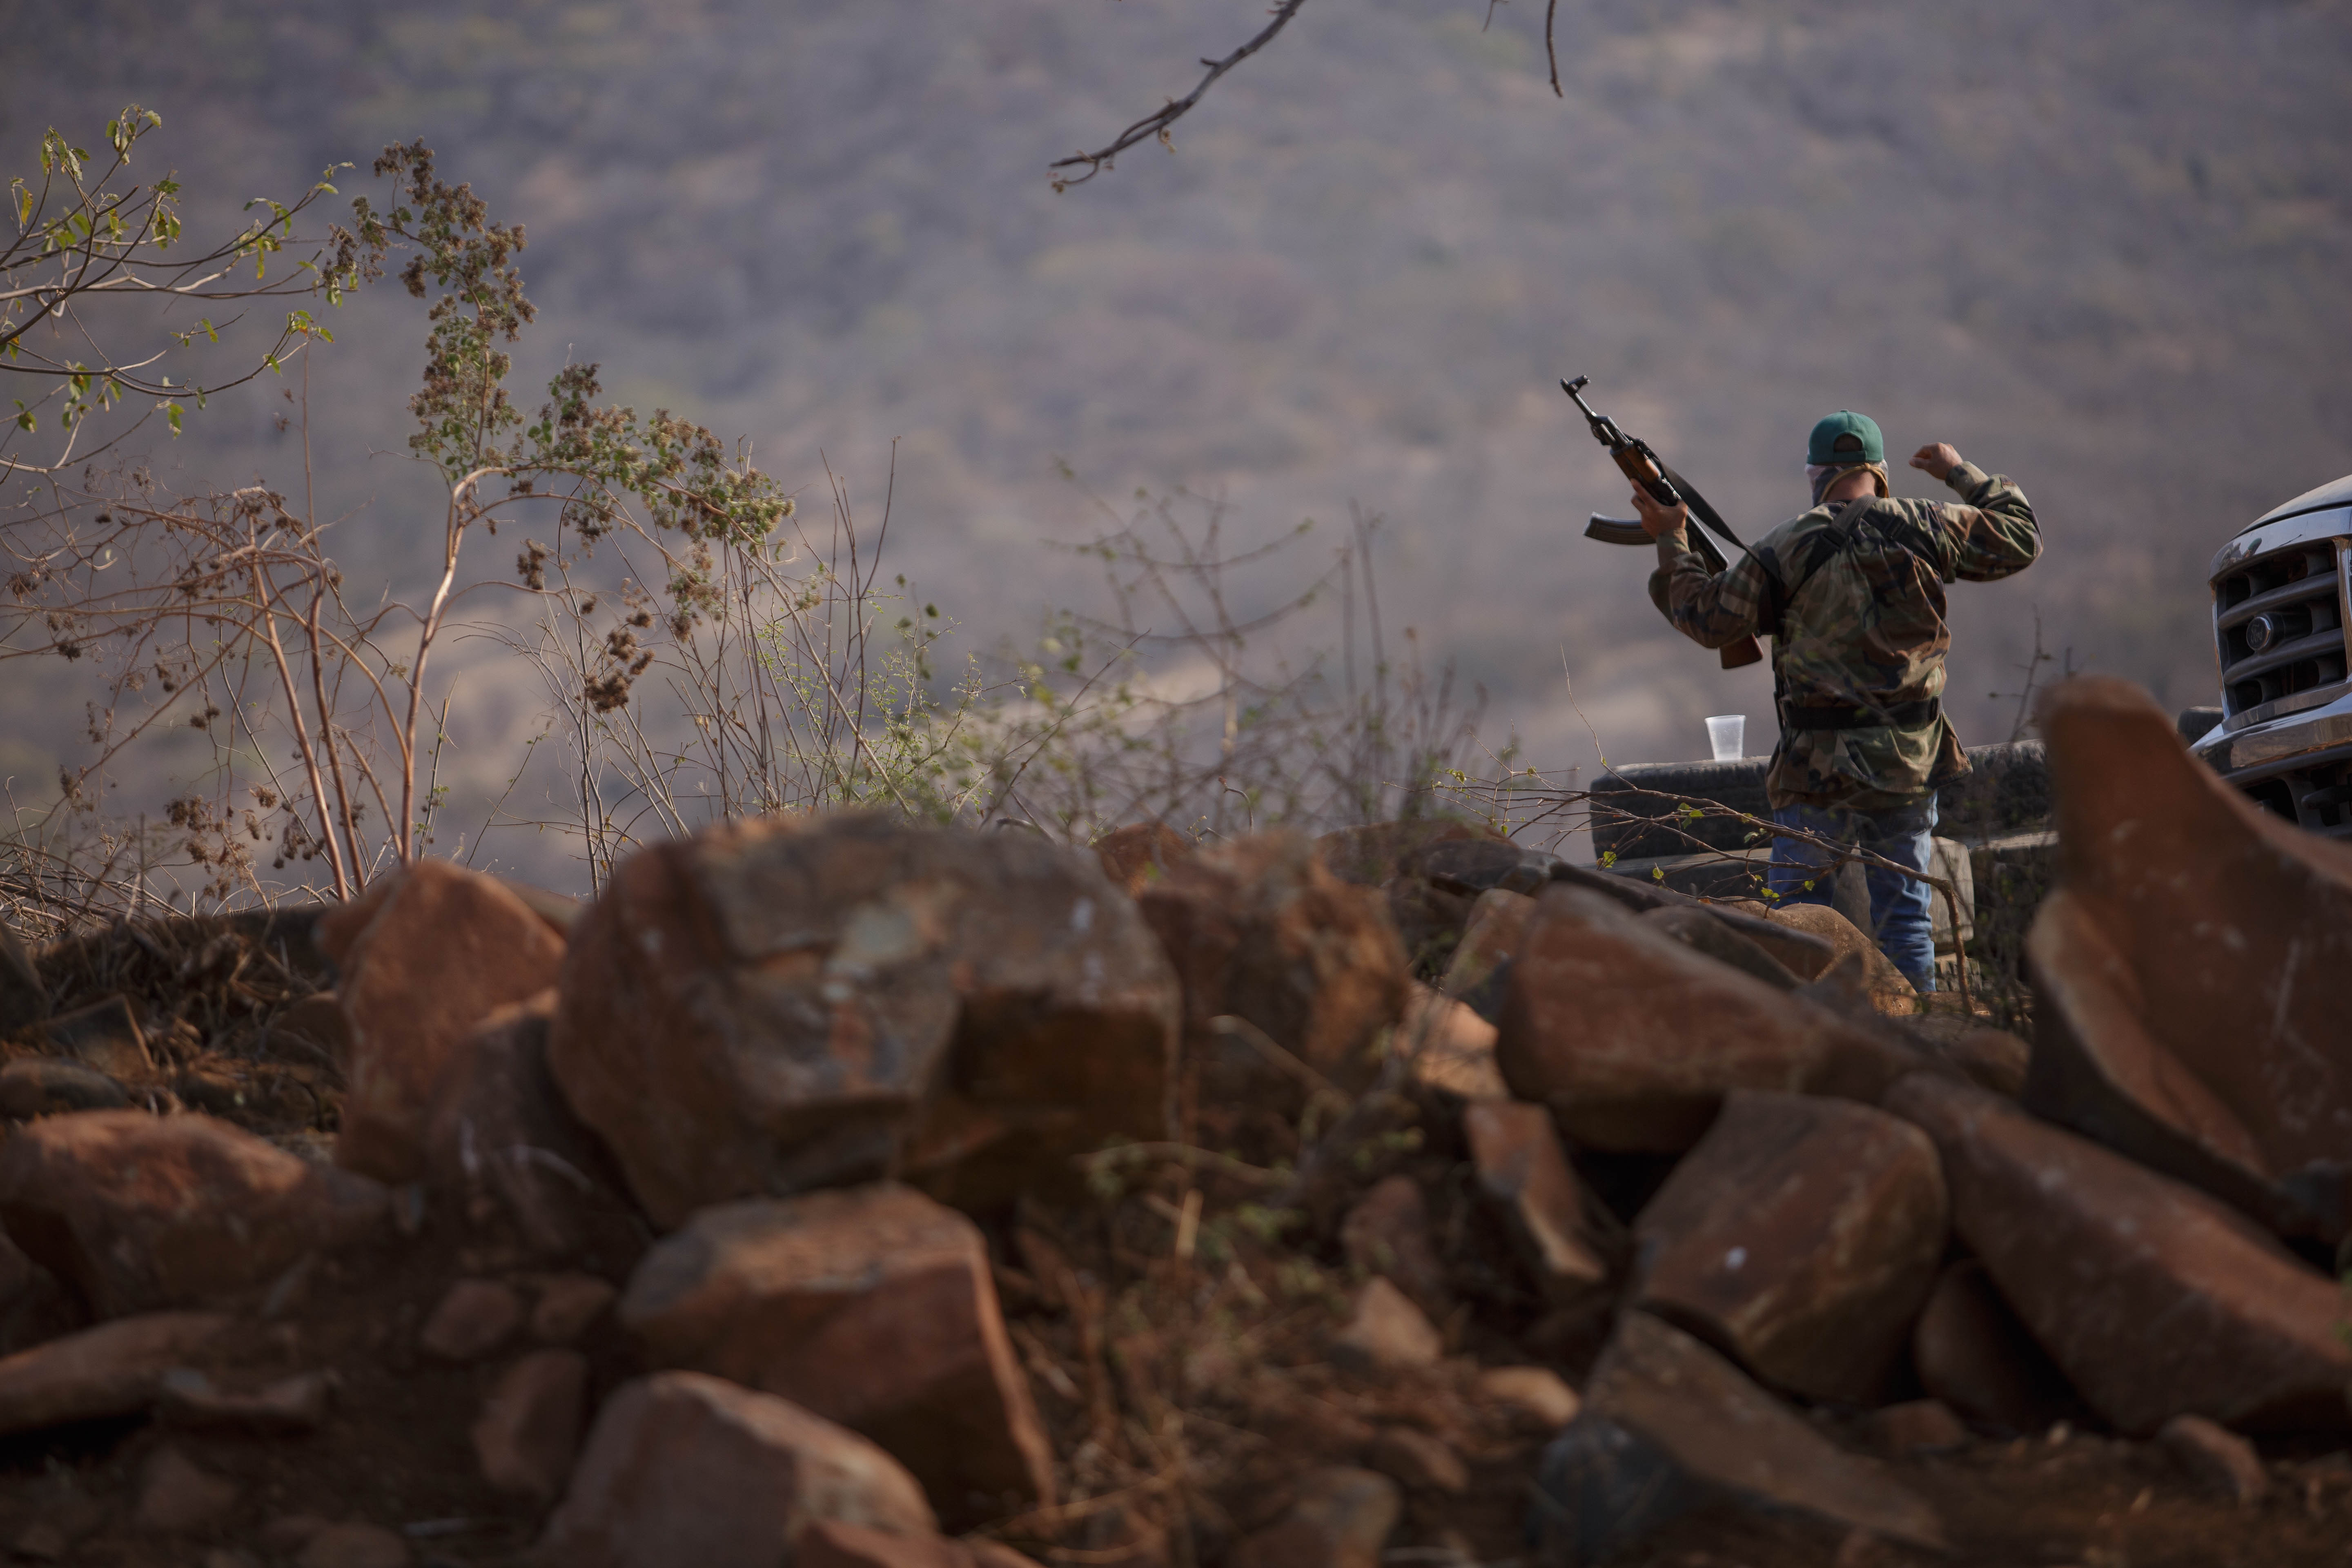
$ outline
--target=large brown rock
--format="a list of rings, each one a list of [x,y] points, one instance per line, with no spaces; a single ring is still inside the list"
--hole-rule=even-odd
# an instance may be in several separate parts
[[[1444,1265],[1438,1255],[1427,1203],[1419,1184],[1409,1175],[1394,1174],[1376,1183],[1349,1211],[1340,1226],[1341,1247],[1352,1268],[1364,1275],[1378,1274],[1391,1280],[1433,1321],[1444,1321],[1454,1305]]]
[[[1913,1363],[1924,1390],[1951,1408],[1973,1418],[2019,1433],[2039,1433],[2079,1408],[2066,1378],[2000,1298],[1979,1261],[1970,1258],[1952,1264],[1938,1279],[1913,1330]]]
[[[272,1280],[307,1253],[350,1245],[374,1234],[389,1209],[386,1189],[362,1175],[304,1161],[227,1123],[194,1114],[163,1118],[123,1110],[53,1117],[30,1124],[0,1145],[0,1223],[28,1257],[78,1289],[98,1317],[112,1317],[232,1295]]]
[[[124,1318],[0,1358],[0,1436],[142,1411],[154,1400],[166,1373],[219,1336],[234,1320],[213,1312],[173,1311]]]
[[[1734,1089],[1778,1089],[1874,1100],[1898,1077],[1921,1066],[1919,1056],[1803,998],[1790,995],[1677,942],[1606,898],[1564,884],[1546,890],[1513,963],[1497,1047],[1497,1063],[1515,1097],[1548,1105],[1571,1140],[1604,1151],[1677,1152],[1689,1147],[1708,1126],[1724,1094]]]
[[[1943,1544],[1943,1528],[1933,1510],[1877,1462],[1847,1453],[1699,1342],[1644,1311],[1626,1311],[1585,1390],[1583,1409],[1544,1454],[1537,1483],[1542,1497],[1532,1521],[1542,1563],[1598,1563],[1685,1513],[1710,1506],[1752,1509],[1808,1518],[1835,1533],[1856,1531],[1932,1549]]]
[[[1465,1005],[1414,981],[1394,1036],[1394,1048],[1416,1083],[1470,1100],[1506,1098],[1508,1092],[1495,1064],[1496,1026]],[[0,1080],[5,1080],[5,1069],[0,1069]]]
[[[2152,1432],[2175,1415],[2192,1414],[2250,1430],[2347,1427],[2352,1421],[2344,1398],[2352,1356],[2338,1331],[2344,1300],[2336,1284],[2302,1263],[2227,1205],[2029,1114],[1989,1091],[1917,1075],[1887,1096],[1886,1109],[1920,1125],[1940,1152],[1958,1231],[1985,1265],[2000,1292],[2090,1405],[2113,1426],[2133,1434]]]
[[[1773,1387],[1815,1399],[1873,1405],[1885,1393],[1902,1361],[1912,1325],[1935,1282],[1946,1241],[1949,1210],[1935,1148],[1917,1128],[1866,1105],[1744,1089],[1728,1095],[1716,1121],[1639,1215],[1635,1227],[1634,1302],[1703,1339]]]
[[[1186,1026],[1197,1038],[1219,1015],[1238,1016],[1327,1077],[1361,1075],[1367,1046],[1400,1016],[1408,991],[1405,952],[1381,894],[1342,880],[1325,867],[1311,841],[1296,833],[1271,833],[1226,842],[1183,861],[1138,901],[1181,978]]]
[[[549,1047],[549,1066],[572,1107],[614,1152],[637,1199],[665,1229],[704,1205],[900,1173],[958,1203],[990,1203],[1035,1181],[1069,1175],[1068,1158],[1114,1135],[1164,1136],[1180,1004],[1173,973],[1134,908],[1089,858],[1024,833],[982,834],[917,826],[883,815],[852,814],[740,822],[643,851],[621,864],[604,899],[575,926]]]
[[[549,1521],[538,1550],[541,1560],[574,1568],[766,1568],[792,1562],[795,1543],[813,1519],[830,1518],[903,1535],[935,1535],[938,1524],[915,1479],[872,1442],[778,1398],[698,1373],[672,1371],[638,1379],[617,1389],[600,1410],[562,1503]]]
[[[2026,950],[2036,993],[2036,1043],[2024,1100],[2035,1110],[2234,1204],[2283,1232],[2336,1243],[2352,1230],[2352,847],[2302,831],[2262,809],[2187,753],[2170,721],[2141,689],[2116,679],[2082,677],[2053,689],[2041,709],[2057,802],[2062,883],[2038,913]]]
[[[1439,988],[1490,1022],[1499,1016],[1507,986],[1509,961],[1517,950],[1538,901],[1528,895],[1497,888],[1478,894]]]
[[[1465,1107],[1462,1121],[1479,1188],[1498,1213],[1517,1251],[1548,1300],[1556,1308],[1573,1307],[1607,1289],[1612,1273],[1607,1245],[1594,1229],[1593,1212],[1546,1111],[1541,1106],[1509,1100],[1486,1100]]]
[[[1485,826],[1452,820],[1416,818],[1348,827],[1322,835],[1314,842],[1324,863],[1340,879],[1381,891],[1412,973],[1433,981],[1444,973],[1474,910],[1471,898],[1436,883],[1428,874],[1433,852],[1444,846],[1486,844],[1512,847]]]
[[[1760,917],[1773,926],[1815,939],[1828,949],[1826,957],[1801,960],[1785,952],[1780,954],[1802,979],[1814,980],[1840,965],[1852,977],[1851,984],[1881,1010],[1904,1015],[1913,1011],[1916,991],[1870,936],[1837,910],[1825,904],[1797,903],[1766,906]],[[1817,964],[1807,973],[1806,963]]]
[[[495,1488],[548,1503],[561,1492],[578,1448],[586,1400],[590,1367],[583,1354],[569,1350],[543,1350],[528,1353],[508,1367],[487,1397],[469,1433],[483,1478]]]
[[[1684,906],[1667,906],[1645,912],[1640,917],[1653,927],[1697,952],[1748,974],[1778,991],[1794,991],[1801,983],[1798,975],[1752,938],[1734,929],[1710,909]]]
[[[707,1209],[646,1255],[621,1302],[620,1316],[656,1364],[691,1368],[772,1394],[872,1437],[921,1479],[937,1510],[956,1526],[1052,1500],[1052,1453],[1000,1314],[983,1237],[969,1219],[906,1187],[878,1186],[779,1200],[750,1200]]]
[[[547,1068],[547,1041],[557,996],[552,988],[487,1014],[457,1050],[435,1086],[424,1126],[422,1173],[428,1185],[477,1224],[501,1216],[529,1250],[546,1257],[574,1252],[589,1239],[600,1218],[631,1212],[604,1150],[566,1104]]]
[[[1482,826],[1460,821],[1436,818],[1419,818],[1351,826],[1323,834],[1314,843],[1325,865],[1339,878],[1359,886],[1381,889],[1398,876],[1420,876],[1426,853],[1437,845],[1495,839],[1496,836]]]
[[[437,1081],[478,1023],[496,1008],[520,1002],[555,984],[565,945],[552,929],[499,881],[444,861],[426,859],[375,885],[366,899],[321,916],[318,938],[343,974],[337,991],[349,1026],[345,1093],[335,1155],[337,1163],[387,1182],[402,1183],[420,1175],[425,1123]]]

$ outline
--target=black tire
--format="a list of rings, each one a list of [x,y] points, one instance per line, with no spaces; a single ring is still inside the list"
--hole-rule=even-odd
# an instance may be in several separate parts
[[[1622,860],[1746,848],[1754,828],[1734,817],[1708,816],[1668,822],[1685,802],[1701,806],[1717,805],[1759,817],[1769,816],[1764,784],[1769,759],[1752,758],[1735,762],[1635,764],[1613,769],[1592,784],[1592,838],[1595,856],[1612,853]]]

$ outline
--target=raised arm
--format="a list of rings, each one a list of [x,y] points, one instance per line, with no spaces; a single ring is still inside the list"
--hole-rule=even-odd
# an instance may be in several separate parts
[[[1908,462],[1948,484],[1965,504],[1936,503],[1933,535],[1940,566],[1947,580],[1995,581],[2023,570],[2038,558],[2042,547],[2037,521],[2022,490],[2006,477],[1990,476],[1960,456],[1951,445],[1939,443],[1922,447]]]

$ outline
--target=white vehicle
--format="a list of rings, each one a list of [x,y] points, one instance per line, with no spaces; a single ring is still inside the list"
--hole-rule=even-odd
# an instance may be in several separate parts
[[[2263,807],[2315,833],[2352,839],[2352,668],[2347,628],[2352,626],[2352,475],[2288,501],[2255,521],[2219,551],[2210,575],[2222,699],[2220,710],[2192,710],[2181,718],[2193,752]]]

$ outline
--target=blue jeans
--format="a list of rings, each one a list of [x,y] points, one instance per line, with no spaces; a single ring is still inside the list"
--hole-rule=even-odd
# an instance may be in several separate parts
[[[1795,805],[1773,809],[1773,823],[1860,848],[1914,871],[1933,874],[1932,836],[1938,818],[1933,795],[1912,805],[1880,811]],[[1920,993],[1934,991],[1933,888],[1924,880],[1865,863],[1874,938],[1888,958]],[[1837,857],[1833,850],[1788,838],[1775,838],[1767,879],[1779,902],[1830,905]]]

